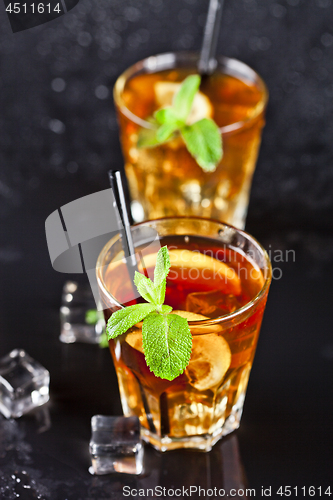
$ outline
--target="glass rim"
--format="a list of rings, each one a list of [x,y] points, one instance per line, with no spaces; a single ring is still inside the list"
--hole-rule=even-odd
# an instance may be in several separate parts
[[[153,55],[139,61],[127,68],[117,79],[113,88],[113,94],[114,100],[120,111],[130,120],[140,126],[147,129],[155,129],[153,124],[139,117],[129,110],[123,100],[122,95],[126,82],[131,78],[140,72],[147,73],[152,73],[177,67],[177,61],[183,60],[190,64],[197,65],[200,55],[199,53],[191,51],[182,51],[178,52],[170,52]],[[226,71],[226,73],[236,77],[244,81],[248,80],[257,85],[262,92],[262,97],[258,102],[254,109],[253,113],[246,119],[223,126],[219,128],[220,134],[228,134],[236,132],[250,125],[265,109],[267,105],[269,93],[266,85],[264,81],[258,73],[245,63],[233,58],[229,58],[225,56],[218,56],[216,70],[220,67]],[[247,79],[245,76],[246,71]]]
[[[242,235],[256,247],[264,258],[265,264],[266,276],[264,276],[264,282],[262,287],[256,295],[248,302],[243,306],[235,311],[216,318],[210,318],[202,320],[188,321],[189,327],[206,326],[228,323],[228,322],[245,315],[252,310],[262,299],[270,285],[272,277],[272,266],[268,255],[264,247],[251,235],[245,231],[237,228],[231,225],[217,220],[194,216],[173,216],[171,217],[165,217],[141,222],[133,225],[132,227],[136,227],[145,225],[156,222],[170,221],[180,219],[184,219],[211,222],[235,230]],[[110,239],[102,249],[98,257],[96,267],[96,275],[98,284],[105,294],[113,299],[114,303],[121,308],[126,307],[118,301],[107,289],[104,285],[104,280],[101,280],[98,274],[98,270],[103,268],[102,261],[111,246],[117,242],[120,237],[120,232],[119,234]],[[202,335],[207,334],[210,332],[203,332]]]

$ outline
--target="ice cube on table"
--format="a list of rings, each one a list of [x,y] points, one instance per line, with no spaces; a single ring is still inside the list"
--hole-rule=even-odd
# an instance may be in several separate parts
[[[92,467],[88,470],[93,474],[100,475],[114,473],[141,474],[143,467],[143,455],[144,449],[141,441],[140,432],[140,425],[138,417],[127,417],[95,415],[91,420],[92,434],[89,447],[92,461]]]
[[[83,342],[97,344],[99,343],[104,330],[105,324],[102,311],[96,311],[96,306],[89,284],[81,284],[71,281],[67,281],[63,287],[62,300],[60,311],[61,329],[60,340],[65,343]]]
[[[237,298],[232,294],[224,294],[220,289],[207,292],[196,292],[188,294],[186,301],[186,310],[195,313],[207,316],[211,318],[215,318],[233,312],[241,307],[241,305]]]
[[[33,409],[42,405],[49,400],[49,383],[50,379],[49,372],[39,363],[33,359],[22,349],[15,349],[4,357],[0,359],[0,412],[7,418],[15,418],[19,417]]]

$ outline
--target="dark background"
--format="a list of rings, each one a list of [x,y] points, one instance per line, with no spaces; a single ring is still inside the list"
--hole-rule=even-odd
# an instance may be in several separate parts
[[[119,414],[121,410],[112,366],[108,353],[89,346],[62,346],[58,340],[60,295],[63,283],[68,277],[84,280],[82,276],[66,276],[53,271],[48,256],[43,224],[48,215],[65,203],[108,187],[107,169],[122,167],[116,118],[112,98],[112,87],[118,75],[132,63],[151,54],[173,50],[199,50],[208,2],[197,0],[81,0],[74,9],[59,19],[26,31],[12,34],[4,6],[0,8],[0,216],[1,231],[0,254],[0,356],[17,347],[24,348],[51,371],[51,430],[37,435],[31,418],[25,417],[16,422],[1,421],[0,432],[1,481],[8,487],[2,498],[15,498],[12,471],[30,470],[30,477],[37,478],[44,498],[116,498],[117,480],[110,478],[85,493],[80,490],[92,484],[87,472],[90,417],[96,413]],[[244,467],[250,487],[271,486],[332,486],[332,431],[333,347],[332,328],[333,230],[333,0],[226,0],[217,53],[241,59],[259,72],[266,82],[270,92],[266,126],[251,196],[247,227],[270,251],[295,249],[295,259],[272,263],[283,270],[282,278],[273,281],[238,439]],[[21,442],[26,455],[7,442]]]

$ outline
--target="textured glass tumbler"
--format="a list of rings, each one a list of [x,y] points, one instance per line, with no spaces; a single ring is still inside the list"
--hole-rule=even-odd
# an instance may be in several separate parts
[[[121,141],[132,204],[132,214],[136,222],[167,216],[181,216],[186,215],[213,218],[244,229],[251,185],[259,148],[268,96],[267,88],[257,73],[240,61],[223,57],[219,58],[217,67],[214,73],[203,81],[201,91],[210,99],[211,117],[219,124],[223,142],[224,156],[214,172],[204,172],[187,150],[182,140],[177,138],[157,147],[147,148],[137,147],[139,133],[154,127],[147,117],[152,115],[157,106],[155,100],[160,100],[160,104],[169,103],[167,95],[168,85],[182,81],[187,75],[197,73],[198,54],[184,52],[163,54],[150,57],[137,63],[125,71],[118,79],[114,88],[114,97],[119,119]],[[198,113],[205,113],[200,108]]]
[[[118,379],[122,405],[125,416],[138,416],[141,422],[143,438],[162,451],[178,448],[191,448],[209,451],[216,441],[239,427],[249,375],[253,361],[271,278],[271,267],[268,256],[259,243],[246,233],[224,224],[209,220],[192,218],[167,218],[135,225],[133,230],[142,228],[154,230],[159,238],[158,243],[162,246],[167,245],[170,253],[171,267],[167,281],[165,304],[191,315],[189,323],[193,344],[190,362],[184,373],[171,381],[156,377],[148,368],[144,356],[142,344],[142,323],[137,324],[125,333],[109,343]],[[133,304],[133,293],[125,265],[121,259],[122,249],[118,235],[103,248],[97,263],[97,276],[100,294],[106,319],[124,304]],[[145,268],[151,278],[156,258],[156,246],[153,254],[146,241],[136,243],[136,248],[139,272]]]

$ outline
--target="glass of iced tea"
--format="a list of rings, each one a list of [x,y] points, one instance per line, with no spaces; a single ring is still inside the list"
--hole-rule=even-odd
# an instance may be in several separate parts
[[[181,138],[176,138],[164,144],[151,148],[138,148],[138,137],[142,131],[154,127],[149,119],[158,108],[170,105],[177,86],[189,75],[197,73],[198,54],[182,52],[164,54],[150,57],[135,64],[124,72],[118,79],[114,88],[114,97],[118,114],[122,147],[133,206],[132,210],[134,219],[150,219],[175,215],[187,215],[213,218],[243,229],[245,222],[252,179],[260,144],[268,93],[265,84],[256,72],[240,61],[223,57],[219,58],[216,70],[211,76],[202,78],[200,92],[195,100],[193,112],[199,117],[212,118],[220,128],[222,136],[224,156],[214,172],[204,172],[187,150]]]
[[[144,439],[161,451],[179,448],[192,448],[208,451],[218,439],[239,427],[245,395],[271,279],[271,267],[268,256],[262,246],[248,234],[225,224],[206,219],[187,217],[176,217],[144,222],[133,227],[134,234],[138,231],[135,243],[139,271],[151,277],[155,266],[157,251],[162,246],[167,245],[172,265],[167,280],[165,304],[172,306],[175,313],[187,318],[192,335],[193,346],[189,364],[183,373],[171,381],[157,377],[150,371],[146,363],[142,343],[142,323],[137,324],[125,333],[109,343],[118,379],[122,405],[125,416],[138,416],[142,426]],[[133,295],[133,289],[124,260],[120,236],[111,239],[100,253],[97,265],[97,280],[106,318],[125,305],[131,305],[144,300]],[[153,239],[149,231],[156,235],[155,240],[151,245],[149,238]]]

